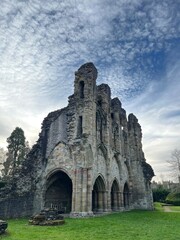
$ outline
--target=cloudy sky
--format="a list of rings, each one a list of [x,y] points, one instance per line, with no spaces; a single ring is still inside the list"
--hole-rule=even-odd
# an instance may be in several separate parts
[[[67,97],[73,93],[74,72],[83,64],[90,61],[94,63],[98,70],[98,77],[97,84],[108,83],[112,90],[112,97],[118,96],[128,114],[133,112],[138,118],[143,130],[143,147],[147,161],[153,166],[158,179],[169,177],[168,166],[166,162],[170,157],[172,149],[180,148],[180,45],[180,7],[179,0],[94,0],[88,1],[84,0],[0,0],[0,147],[6,147],[6,140],[17,125],[23,129],[27,140],[32,144],[37,140],[43,118],[50,112],[67,105]]]

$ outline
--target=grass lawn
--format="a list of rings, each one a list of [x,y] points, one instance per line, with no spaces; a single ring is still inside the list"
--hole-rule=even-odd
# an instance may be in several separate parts
[[[154,205],[156,211],[162,211],[163,212],[164,211],[163,206],[163,204],[159,202],[155,202]]]
[[[170,206],[170,208],[172,211],[176,211],[180,212],[180,206]]]
[[[66,224],[61,226],[45,227],[28,225],[28,219],[7,220],[9,224],[7,234],[0,236],[0,239],[9,240],[69,240],[99,240],[97,239],[106,240],[175,240],[180,239],[180,214],[171,212],[167,213],[159,211],[134,211],[130,212],[126,212],[108,215],[100,217],[91,218],[85,219],[66,219]]]
[[[156,211],[164,211],[163,204],[164,206],[164,203],[156,202],[154,204]],[[171,211],[180,212],[180,206],[175,206],[167,205]],[[166,207],[166,204],[165,205]]]

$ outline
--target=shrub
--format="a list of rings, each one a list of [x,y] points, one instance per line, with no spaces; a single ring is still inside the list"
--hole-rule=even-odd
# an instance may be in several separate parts
[[[154,189],[153,192],[153,198],[154,202],[165,202],[166,198],[170,192],[169,190],[164,189],[160,187],[161,188]]]
[[[170,192],[166,198],[166,203],[176,205],[176,206],[180,206],[180,192],[172,192],[171,194]]]

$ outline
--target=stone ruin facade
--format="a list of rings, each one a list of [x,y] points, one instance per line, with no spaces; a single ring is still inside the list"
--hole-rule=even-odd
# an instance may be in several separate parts
[[[141,127],[136,117],[132,114],[126,117],[126,111],[122,108],[120,100],[117,98],[111,99],[111,92],[110,87],[106,84],[102,84],[96,87],[97,70],[92,63],[86,63],[75,72],[74,90],[74,94],[70,96],[68,106],[62,109],[50,113],[44,120],[42,124],[42,129],[37,142],[33,147],[28,157],[24,162],[21,169],[15,174],[13,180],[9,182],[5,189],[2,189],[0,193],[0,217],[14,217],[31,215],[40,211],[45,208],[55,209],[62,213],[69,213],[71,217],[91,216],[95,213],[103,213],[115,211],[122,211],[132,209],[153,209],[153,202],[150,181],[154,174],[150,165],[146,162],[142,148],[142,136]]]

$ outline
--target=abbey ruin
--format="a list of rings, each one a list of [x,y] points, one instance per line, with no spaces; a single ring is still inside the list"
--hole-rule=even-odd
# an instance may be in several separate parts
[[[130,209],[153,209],[153,203],[150,182],[154,174],[150,165],[146,162],[142,148],[142,136],[141,127],[136,117],[132,114],[126,117],[126,111],[122,108],[120,100],[117,98],[111,99],[111,90],[107,84],[102,84],[96,87],[97,70],[92,63],[86,63],[75,72],[74,90],[74,94],[70,96],[68,106],[62,109],[50,113],[44,120],[42,124],[42,129],[37,142],[33,147],[27,159],[23,165],[21,171],[16,174],[7,188],[0,192],[0,217],[6,216],[11,217],[26,216],[40,211],[45,208],[54,208],[63,213],[69,213],[71,217],[91,216],[96,213],[101,213],[115,211],[122,211]]]

